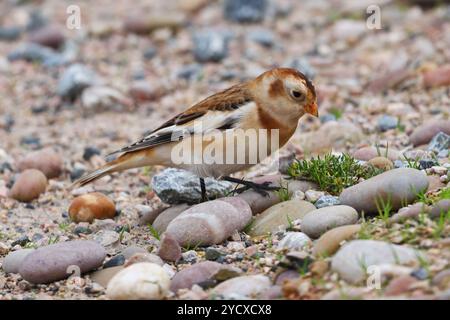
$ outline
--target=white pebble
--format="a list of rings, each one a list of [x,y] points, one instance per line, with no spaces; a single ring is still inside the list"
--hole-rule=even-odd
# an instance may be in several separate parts
[[[108,298],[116,300],[156,300],[163,299],[168,294],[170,285],[170,279],[166,271],[161,267],[156,264],[150,263],[137,263],[126,268],[117,273],[109,282],[106,292]]]

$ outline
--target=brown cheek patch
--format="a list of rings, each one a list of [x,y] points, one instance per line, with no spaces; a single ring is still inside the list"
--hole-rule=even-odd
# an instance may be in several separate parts
[[[284,93],[284,89],[282,81],[279,78],[272,83],[271,84],[269,90],[269,96],[271,97],[275,97],[280,96]]]

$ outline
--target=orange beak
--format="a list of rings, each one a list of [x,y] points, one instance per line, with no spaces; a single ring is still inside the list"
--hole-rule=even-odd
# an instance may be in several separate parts
[[[319,117],[318,110],[317,102],[313,102],[313,103],[306,105],[305,110],[308,113],[316,117]]]

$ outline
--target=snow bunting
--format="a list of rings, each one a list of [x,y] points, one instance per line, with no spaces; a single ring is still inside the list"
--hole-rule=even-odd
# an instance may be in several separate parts
[[[201,187],[204,192],[204,177],[222,178],[234,182],[238,180],[227,176],[233,173],[246,169],[258,163],[284,145],[295,132],[300,118],[306,113],[318,117],[318,109],[315,89],[310,80],[297,70],[288,68],[276,68],[263,73],[254,79],[231,87],[223,91],[210,96],[169,120],[138,141],[112,153],[121,155],[114,160],[107,163],[102,167],[84,176],[73,184],[82,186],[111,173],[144,166],[157,165],[186,169],[200,176]]]

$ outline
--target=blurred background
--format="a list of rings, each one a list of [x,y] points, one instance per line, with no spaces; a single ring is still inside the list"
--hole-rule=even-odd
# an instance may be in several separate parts
[[[363,1],[226,0],[218,1],[194,0],[80,1],[32,1],[6,0],[0,3],[0,144],[13,159],[26,151],[48,146],[63,149],[69,171],[75,162],[82,161],[86,148],[104,154],[136,139],[163,121],[210,94],[236,83],[256,76],[275,66],[295,67],[313,80],[319,95],[320,119],[302,119],[299,131],[313,134],[297,135],[292,148],[297,154],[321,152],[332,149],[348,150],[363,144],[387,141],[401,149],[407,142],[407,134],[426,118],[438,114],[448,119],[449,105],[450,7],[448,1],[409,1],[405,0]],[[374,17],[367,9],[374,4],[381,16]],[[380,25],[374,29],[374,21]]]

